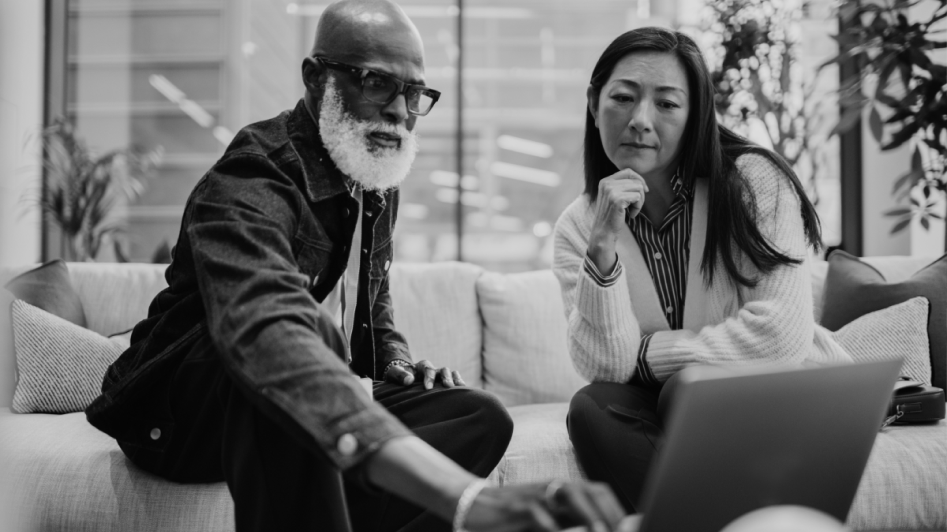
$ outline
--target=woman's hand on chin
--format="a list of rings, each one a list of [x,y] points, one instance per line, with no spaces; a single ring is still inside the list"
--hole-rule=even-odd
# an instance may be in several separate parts
[[[601,274],[608,275],[613,271],[617,260],[615,246],[619,232],[625,227],[626,210],[633,217],[637,216],[643,207],[648,187],[642,176],[630,169],[625,169],[603,179],[599,183],[597,199],[595,205],[595,214],[589,241],[588,254]]]

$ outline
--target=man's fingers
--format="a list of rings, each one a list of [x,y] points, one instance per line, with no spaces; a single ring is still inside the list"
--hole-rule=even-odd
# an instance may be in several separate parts
[[[626,514],[611,489],[607,484],[595,483],[588,486],[589,499],[598,508],[599,512],[612,527],[615,531]]]
[[[445,367],[438,370],[438,374],[441,380],[445,387],[450,388],[455,386],[451,373],[450,369]]]
[[[582,486],[574,484],[566,484],[556,492],[556,502],[560,505],[559,508],[588,528],[590,532],[608,532],[614,528],[606,520],[605,516],[601,515],[596,505],[591,502]]]
[[[423,380],[423,385],[425,389],[432,389],[436,378],[436,370],[429,360],[422,360],[415,364],[416,371]]]
[[[529,510],[531,521],[529,530],[532,530],[544,532],[554,532],[560,530],[554,519],[547,510],[538,504],[530,504]]]
[[[385,376],[386,382],[401,384],[407,386],[414,382],[414,377],[413,373],[404,367],[399,365],[394,365],[389,368]]]
[[[467,386],[467,385],[463,379],[458,371],[454,370],[453,372],[452,370],[452,376],[454,383],[458,386]]]

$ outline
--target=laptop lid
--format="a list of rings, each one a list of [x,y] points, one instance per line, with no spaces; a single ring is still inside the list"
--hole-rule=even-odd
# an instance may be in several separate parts
[[[880,428],[902,362],[898,360],[788,371],[739,370],[710,367],[685,368],[666,421],[666,439],[646,483],[640,532],[683,531],[716,532],[740,516],[758,508],[773,505],[799,505],[813,508],[845,521],[876,436]]]

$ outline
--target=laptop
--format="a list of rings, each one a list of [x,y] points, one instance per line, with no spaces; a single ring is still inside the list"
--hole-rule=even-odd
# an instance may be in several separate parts
[[[713,367],[697,367],[684,369],[665,423],[665,443],[647,479],[638,532],[688,531],[693,532],[716,532],[749,511],[772,505],[799,505],[819,510],[845,522],[877,433],[881,426],[902,362],[898,360],[788,371],[736,370]]]

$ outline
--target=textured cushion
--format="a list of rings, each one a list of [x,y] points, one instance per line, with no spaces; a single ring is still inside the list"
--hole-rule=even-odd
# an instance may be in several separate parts
[[[12,302],[12,317],[17,376],[17,381],[11,409],[19,413],[65,413],[82,411],[99,395],[103,377],[108,367],[122,352],[122,347],[106,338],[33,306],[21,300]]]
[[[61,260],[53,260],[27,272],[21,274],[7,283],[6,288],[18,298],[23,300],[32,305],[82,327],[87,325],[86,317],[80,297],[71,284],[69,272],[65,262]]]
[[[931,376],[930,349],[927,330],[929,310],[929,304],[926,298],[916,297],[902,303],[864,315],[846,325],[833,334],[834,339],[849,353],[856,362],[866,362],[901,357],[904,361],[900,373],[929,386]]]
[[[9,501],[9,508],[0,508],[0,527],[4,530],[54,530],[75,532],[182,531],[232,532],[234,528],[233,502],[225,484],[179,484],[166,481],[141,470],[129,462],[114,440],[88,424],[84,414],[49,415],[41,414],[19,415],[0,410],[0,466],[7,470],[0,472],[0,503]]]
[[[509,412],[514,423],[514,433],[506,453],[488,479],[495,485],[511,485],[538,482],[547,482],[554,479],[571,480],[578,480],[585,477],[580,468],[566,429],[565,421],[569,403],[553,403],[549,404],[523,405],[510,408]]]
[[[943,256],[902,282],[887,282],[883,273],[876,268],[847,253],[836,251],[829,256],[829,269],[825,284],[822,325],[833,331],[861,316],[919,296],[926,297],[930,302],[930,313],[928,325],[933,385],[942,388],[947,388],[947,255]]]
[[[947,530],[947,430],[947,425],[943,420],[936,424],[889,427],[882,431],[877,436],[848,517],[848,525],[857,530]]]
[[[428,359],[439,367],[444,366],[459,371],[468,385],[482,389],[481,351],[482,345],[482,330],[474,282],[482,272],[481,268],[470,264],[451,262],[428,264],[394,262],[390,272],[390,292],[393,304],[395,327],[405,335],[414,361]]]
[[[497,395],[506,406],[565,401],[569,401],[574,393],[586,383],[573,368],[567,349],[567,329],[559,284],[550,270],[514,274],[484,273],[476,282],[484,325],[484,356],[483,365],[485,389]]]

